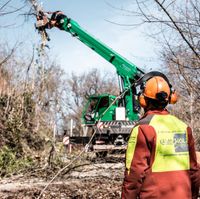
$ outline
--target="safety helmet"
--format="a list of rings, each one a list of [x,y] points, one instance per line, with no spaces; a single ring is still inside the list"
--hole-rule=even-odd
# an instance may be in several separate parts
[[[176,91],[172,88],[172,86],[169,82],[169,81],[165,75],[157,71],[153,71],[144,75],[140,80],[139,78],[137,85],[140,85],[141,91],[139,97],[139,102],[140,104],[144,109],[147,105],[147,99],[149,98],[155,100],[156,100],[161,103],[165,103],[175,104],[177,101],[177,95]]]

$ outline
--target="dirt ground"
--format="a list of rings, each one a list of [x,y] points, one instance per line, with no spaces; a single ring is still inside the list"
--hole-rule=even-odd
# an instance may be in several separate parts
[[[40,197],[40,193],[49,182],[55,174],[51,174],[45,177],[37,172],[32,171],[30,176],[30,174],[26,174],[13,176],[0,180],[0,198],[3,199],[69,199],[116,199],[120,198],[121,192],[121,187],[123,179],[124,165],[124,158],[120,158],[114,159],[108,156],[106,160],[91,161],[86,163],[78,163],[79,165],[71,169],[64,173],[64,172],[53,181],[43,193]]]
[[[42,194],[41,198],[44,199],[55,199],[53,198],[60,199],[88,199],[97,198],[101,199],[105,198],[107,199],[116,198],[120,198],[120,194],[121,184],[119,181],[108,180],[110,179],[97,178],[97,179],[72,180],[62,181],[56,182],[49,186],[47,190]],[[46,184],[45,182],[41,182],[39,183],[35,182],[35,183],[28,184],[28,186],[23,184],[23,183],[18,184],[12,183],[12,185],[7,184],[4,189],[2,189],[0,194],[0,198],[5,199],[10,199],[14,198],[21,199],[21,198],[28,199],[33,199],[38,198],[39,195],[41,190]]]
[[[110,155],[104,159],[98,159],[94,158],[89,160],[82,159],[77,162],[72,167],[68,168],[63,172],[43,191],[45,187],[55,175],[58,171],[50,171],[38,169],[36,170],[32,170],[26,173],[11,176],[0,180],[0,199],[120,199],[121,193],[121,189],[123,180],[124,168],[124,155],[121,154],[116,156]],[[66,166],[68,163],[66,161]]]

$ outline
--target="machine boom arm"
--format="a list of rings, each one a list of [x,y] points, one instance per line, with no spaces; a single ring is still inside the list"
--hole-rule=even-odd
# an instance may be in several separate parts
[[[38,27],[39,31],[45,31],[46,28],[51,28],[55,26],[62,30],[70,33],[74,37],[78,39],[97,53],[113,65],[116,69],[116,71],[120,79],[119,83],[120,87],[120,91],[122,94],[125,90],[122,101],[121,105],[125,107],[126,111],[126,118],[133,121],[138,119],[137,104],[135,98],[136,90],[132,85],[145,73],[137,67],[132,63],[100,41],[88,33],[75,21],[69,18],[59,11],[52,14],[51,19],[49,19],[45,13],[40,13],[40,16],[37,17],[38,21]]]
[[[137,79],[144,73],[132,63],[107,46],[100,41],[96,39],[85,31],[85,30],[81,28],[79,24],[75,21],[66,17],[60,22],[62,22],[62,26],[64,30],[70,33],[77,38],[86,45],[96,52],[105,59],[114,65],[117,71],[117,74],[123,77],[127,77],[131,79]]]

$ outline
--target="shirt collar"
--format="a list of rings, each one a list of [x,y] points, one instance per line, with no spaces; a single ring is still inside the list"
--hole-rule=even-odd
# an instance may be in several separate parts
[[[164,109],[160,110],[149,110],[145,113],[143,117],[144,117],[151,114],[165,115],[169,114],[169,111],[167,109]]]

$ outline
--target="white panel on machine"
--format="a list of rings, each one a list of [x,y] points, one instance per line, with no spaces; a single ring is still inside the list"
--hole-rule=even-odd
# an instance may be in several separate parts
[[[125,107],[118,107],[114,110],[116,110],[116,120],[125,120]]]

